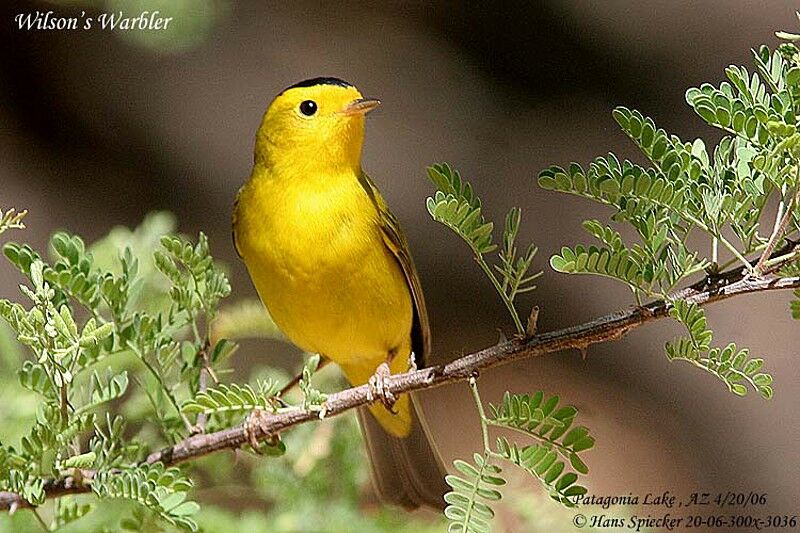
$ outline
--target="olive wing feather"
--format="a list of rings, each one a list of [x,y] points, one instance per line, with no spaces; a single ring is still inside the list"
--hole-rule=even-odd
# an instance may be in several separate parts
[[[430,352],[430,329],[427,310],[420,280],[404,234],[397,219],[390,210],[387,204],[370,178],[363,171],[359,177],[359,181],[374,204],[378,214],[380,226],[385,244],[395,257],[406,279],[411,294],[414,310],[414,319],[412,329],[412,347],[415,357],[415,362],[421,367],[425,365]]]

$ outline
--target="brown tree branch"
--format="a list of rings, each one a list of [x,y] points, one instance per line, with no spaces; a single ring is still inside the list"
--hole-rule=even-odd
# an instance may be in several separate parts
[[[437,387],[446,384],[466,380],[483,370],[517,360],[570,349],[584,350],[590,345],[619,339],[632,329],[645,323],[667,316],[671,304],[664,301],[656,301],[646,305],[604,316],[583,324],[536,335],[527,339],[513,339],[459,358],[449,363],[391,376],[387,379],[387,389],[395,395]],[[703,306],[739,295],[767,291],[791,289],[800,287],[800,277],[755,277],[739,268],[699,282],[675,294],[673,299],[681,299]],[[146,460],[147,464],[160,463],[172,465],[222,450],[234,450],[250,442],[243,424],[236,427],[208,434],[193,435],[175,445],[150,454]],[[297,408],[287,408],[266,416],[260,426],[254,429],[258,440],[270,438],[291,427],[320,418],[319,412]],[[368,385],[361,385],[327,396],[325,417],[335,416],[347,411],[370,403]],[[81,472],[80,479],[70,476],[63,479],[48,481],[45,486],[47,497],[89,492],[91,488],[86,482],[92,479],[94,472],[87,470]],[[0,492],[0,510],[12,510],[31,506],[20,495],[10,492]],[[781,265],[774,265],[769,271],[776,271]],[[797,246],[792,243],[787,248],[793,249]]]

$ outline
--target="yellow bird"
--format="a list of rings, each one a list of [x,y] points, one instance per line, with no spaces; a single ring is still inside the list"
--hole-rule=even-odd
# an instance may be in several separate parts
[[[408,394],[395,399],[383,392],[382,381],[388,373],[403,373],[410,368],[412,352],[416,364],[422,365],[429,354],[429,324],[420,282],[404,236],[397,221],[370,178],[360,168],[366,114],[380,104],[378,100],[364,98],[354,86],[337,78],[317,78],[299,82],[280,93],[268,108],[256,136],[254,165],[249,181],[240,189],[233,215],[234,242],[267,309],[277,325],[295,345],[308,352],[317,353],[337,364],[353,386],[368,383],[384,401],[359,412],[377,491],[384,501],[412,508],[425,504],[440,508],[444,506],[444,468],[416,404]]]

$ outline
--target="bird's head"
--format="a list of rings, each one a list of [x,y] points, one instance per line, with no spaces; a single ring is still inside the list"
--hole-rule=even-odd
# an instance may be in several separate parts
[[[300,82],[286,89],[275,98],[267,110],[257,134],[255,154],[256,162],[267,165],[298,165],[308,167],[323,166],[328,169],[359,169],[364,133],[364,115],[379,105],[379,100],[364,97],[353,85],[336,78],[315,78]]]

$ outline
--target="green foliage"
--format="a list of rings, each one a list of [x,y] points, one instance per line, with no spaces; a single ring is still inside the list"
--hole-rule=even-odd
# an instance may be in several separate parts
[[[713,337],[713,332],[707,329],[707,321],[704,310],[694,303],[688,303],[682,300],[676,300],[670,310],[670,316],[682,323],[687,328],[689,335],[688,342],[695,350],[700,351],[708,350]]]
[[[612,221],[631,223],[642,242],[627,247],[618,231],[595,220],[586,221],[583,228],[604,245],[600,247],[579,245],[574,248],[563,247],[561,254],[551,257],[551,266],[558,271],[568,273],[596,274],[616,279],[628,285],[637,297],[646,296],[654,297],[666,294],[684,279],[702,270],[709,262],[698,258],[698,252],[687,249],[686,240],[692,228],[707,228],[706,223],[696,216],[698,210],[689,199],[690,194],[682,181],[669,179],[654,169],[646,169],[628,161],[621,162],[612,154],[594,160],[587,172],[575,163],[567,169],[553,167],[540,173],[539,184],[544,188],[579,195],[616,208]],[[671,168],[677,168],[678,163],[673,162]]]
[[[167,523],[186,531],[198,531],[198,525],[191,517],[200,509],[197,503],[187,499],[187,493],[193,483],[176,468],[165,469],[161,463],[152,465],[142,465],[112,473],[106,471],[98,473],[92,481],[92,490],[102,499],[126,499],[133,500],[152,511]]]
[[[493,417],[487,419],[487,424],[516,431],[534,439],[539,443],[520,447],[502,437],[498,438],[497,449],[501,456],[524,470],[541,481],[553,499],[569,507],[574,506],[570,498],[586,492],[586,488],[576,484],[579,474],[588,474],[588,468],[579,454],[594,447],[595,441],[585,426],[572,426],[578,410],[572,406],[558,407],[559,401],[558,395],[545,399],[543,392],[538,391],[531,395],[512,395],[506,392],[500,405],[488,405]],[[559,456],[563,457],[567,462],[559,460]]]
[[[788,74],[794,67],[781,54],[762,47],[756,54],[756,65],[768,83],[763,83],[757,73],[749,74],[744,67],[731,66],[726,71],[729,81],[716,88],[708,84],[687,91],[687,100],[694,110],[710,124],[733,135],[723,138],[710,155],[701,139],[685,142],[657,127],[651,119],[623,107],[614,110],[614,118],[652,164],[646,168],[627,160],[621,162],[613,154],[595,159],[586,171],[575,163],[568,168],[552,167],[540,173],[539,182],[543,188],[578,195],[615,208],[612,220],[632,224],[643,243],[627,249],[619,239],[614,247],[565,249],[551,261],[555,269],[570,273],[592,273],[614,277],[629,285],[637,293],[652,297],[663,297],[682,280],[706,268],[719,269],[718,247],[721,243],[737,261],[751,269],[745,255],[763,250],[770,236],[759,231],[769,197],[776,196],[786,204],[797,186],[797,143],[800,138],[794,131],[796,116],[794,103],[798,98],[797,80]],[[698,250],[688,250],[686,242],[692,230],[704,232],[712,238],[712,257],[704,259]],[[590,221],[586,228],[590,234],[607,244],[597,230],[597,221]],[[799,230],[795,223],[777,238],[787,237]],[[604,266],[615,259],[614,266],[622,262],[626,268],[622,271]],[[725,236],[729,230],[741,242],[738,247]]]
[[[588,468],[581,458],[579,454],[593,447],[595,442],[588,429],[582,426],[571,427],[578,410],[572,406],[565,406],[558,408],[559,396],[551,396],[545,400],[543,392],[538,391],[531,395],[512,395],[507,392],[499,406],[488,405],[493,417],[487,419],[490,425],[514,430],[540,441],[541,447],[546,451],[553,451],[564,457],[579,474],[588,474]],[[563,465],[557,468],[563,472]],[[558,463],[554,462],[552,466],[557,467]]]
[[[248,494],[248,498],[259,498],[259,509],[269,503],[269,513],[257,514],[252,510],[213,511],[218,519],[205,521],[203,525],[209,531],[227,530],[229,522],[240,521],[242,531],[266,531],[280,533],[307,531],[336,533],[342,531],[363,531],[371,533],[439,533],[444,530],[442,519],[425,518],[424,513],[407,514],[394,508],[377,506],[364,500],[365,485],[369,483],[368,462],[356,418],[351,416],[338,416],[315,423],[297,426],[282,435],[287,451],[280,459],[258,460],[248,455],[239,461],[255,465],[250,473],[252,488]],[[342,383],[330,366],[314,374],[314,380],[322,387],[340,387]],[[222,460],[218,457],[208,457],[214,464],[208,468],[215,472]],[[200,515],[207,513],[210,506],[203,504]],[[300,391],[294,391],[291,396],[301,397]]]
[[[23,362],[18,373],[19,385],[41,397],[36,419],[18,447],[3,447],[3,457],[15,467],[0,473],[0,486],[21,493],[32,505],[44,504],[43,483],[48,476],[57,479],[77,469],[96,469],[91,485],[96,494],[107,498],[126,497],[144,504],[167,522],[188,529],[197,529],[189,517],[197,504],[179,505],[190,485],[180,480],[165,485],[178,471],[130,466],[142,458],[142,447],[136,438],[125,437],[125,417],[106,413],[104,425],[96,422],[96,413],[125,398],[130,385],[129,370],[120,368],[120,359],[134,353],[151,373],[152,382],[146,385],[139,376],[134,379],[150,402],[164,434],[181,435],[175,414],[171,418],[163,412],[165,397],[177,406],[176,393],[185,380],[196,382],[202,364],[197,356],[208,343],[208,336],[199,333],[216,315],[218,302],[230,292],[227,279],[208,253],[208,243],[202,233],[196,246],[179,237],[163,237],[161,249],[154,252],[154,262],[169,282],[169,308],[155,312],[135,308],[142,288],[155,286],[138,275],[140,260],[129,247],[118,252],[118,262],[102,269],[97,266],[92,253],[80,237],[59,231],[50,239],[51,262],[28,246],[9,242],[4,248],[5,255],[31,283],[19,286],[30,305],[0,299],[0,315],[13,329],[19,342],[31,349],[32,359]],[[53,527],[62,527],[88,513],[90,507],[57,500],[53,516]],[[102,374],[94,366],[102,360],[109,366]],[[194,341],[182,339],[186,330],[193,333]],[[192,395],[198,389],[196,385],[184,391]],[[88,450],[80,444],[88,441]]]
[[[8,491],[21,495],[25,500],[33,505],[42,505],[45,501],[44,482],[44,478],[31,478],[27,473],[17,469],[13,469],[8,471],[5,478],[2,482],[2,489]]]
[[[231,306],[224,307],[219,315],[212,324],[212,339],[228,339],[259,338],[285,340],[285,337],[272,320],[264,306],[260,301],[252,299],[238,300]]]
[[[569,499],[587,493],[587,488],[574,484],[578,477],[575,472],[564,472],[565,462],[557,460],[558,456],[557,452],[541,445],[529,445],[521,448],[501,437],[498,441],[498,449],[501,456],[524,470],[537,479],[544,485],[552,498],[568,507],[572,507],[576,505]]]
[[[518,334],[524,336],[525,330],[514,304],[516,296],[536,289],[532,283],[541,273],[528,274],[537,250],[534,245],[529,245],[520,256],[516,244],[521,216],[521,209],[514,207],[508,213],[505,220],[501,247],[494,243],[492,232],[494,227],[493,221],[486,221],[481,211],[481,202],[470,183],[463,180],[458,171],[444,163],[430,166],[427,170],[429,177],[437,188],[434,196],[427,199],[427,208],[432,218],[450,228],[469,245],[478,263],[497,291],[512,317]],[[498,264],[490,266],[484,256],[499,249]]]
[[[628,226],[639,241],[629,244],[618,229],[597,220],[586,220],[582,227],[600,244],[567,246],[549,260],[552,268],[558,272],[601,276],[617,280],[629,288],[640,305],[643,297],[671,301],[670,316],[684,324],[689,334],[666,345],[668,358],[686,360],[718,377],[737,395],[745,395],[748,384],[764,398],[772,398],[772,376],[761,371],[763,359],[749,359],[749,351],[730,343],[724,348],[712,347],[705,314],[698,305],[671,296],[676,288],[702,271],[712,276],[737,263],[751,276],[762,275],[776,246],[800,230],[798,202],[800,183],[800,135],[796,127],[800,102],[800,52],[792,45],[784,45],[774,54],[763,46],[755,55],[757,73],[750,74],[744,67],[730,66],[726,71],[729,81],[716,88],[708,84],[687,91],[687,102],[705,121],[729,133],[710,152],[700,138],[688,143],[658,127],[652,119],[625,107],[615,108],[613,117],[650,163],[646,166],[610,154],[596,158],[586,169],[574,162],[566,168],[554,166],[541,171],[538,181],[541,188],[575,195],[612,208],[611,223]],[[506,460],[540,480],[553,498],[567,506],[588,490],[576,481],[589,471],[580,453],[593,447],[594,439],[585,427],[572,425],[577,411],[571,405],[558,409],[559,397],[505,395],[500,406],[489,406],[492,416],[486,417],[474,380],[470,381],[481,418],[485,455],[476,454],[474,465],[458,460],[455,467],[464,476],[450,476],[446,513],[452,531],[488,531],[494,512],[487,502],[501,499],[500,490],[482,488],[487,467],[502,481],[499,468],[489,463],[494,459]],[[519,210],[513,210],[507,216],[499,281],[482,258],[496,249],[491,236],[493,226],[481,215],[481,203],[471,186],[446,164],[429,167],[429,175],[439,190],[427,203],[430,214],[466,241],[515,318],[518,331],[523,332],[513,309],[515,273],[528,270],[535,248],[517,263],[508,260],[519,225]],[[494,450],[489,445],[488,428],[492,426],[521,433],[537,442],[521,446],[501,436]],[[777,196],[778,210],[770,233],[762,234],[766,208],[772,198]],[[710,254],[692,247],[698,232],[710,239]],[[792,302],[793,315],[800,318],[800,302]],[[752,262],[746,256],[757,253],[763,255]],[[721,258],[720,247],[731,257]]]
[[[711,151],[700,138],[688,143],[658,127],[651,118],[620,106],[612,112],[615,120],[650,163],[646,167],[610,154],[596,158],[586,169],[575,163],[566,168],[555,166],[541,172],[538,180],[541,188],[580,196],[612,208],[611,222],[630,226],[640,241],[628,245],[619,230],[596,220],[584,221],[584,229],[601,244],[565,247],[549,261],[554,270],[564,273],[597,275],[614,279],[628,286],[639,304],[644,297],[673,301],[672,293],[680,284],[704,271],[711,277],[737,263],[751,276],[760,276],[773,260],[767,257],[780,243],[800,232],[800,208],[797,201],[800,184],[800,136],[796,126],[800,104],[800,55],[793,44],[783,44],[774,52],[763,46],[754,53],[755,73],[740,65],[726,68],[727,80],[716,87],[708,83],[688,90],[685,98],[694,111],[709,124],[727,133]],[[745,395],[747,382],[765,398],[772,397],[771,376],[758,372],[761,359],[748,360],[747,349],[737,351],[733,343],[723,349],[710,347],[711,331],[707,329],[705,315],[699,307],[677,300],[670,315],[685,324],[691,335],[667,344],[668,358],[686,360],[721,378],[735,394]],[[710,254],[692,246],[698,233],[707,236]],[[776,215],[767,212],[773,200],[779,205]],[[750,260],[748,254],[762,254]]]
[[[178,236],[166,236],[161,239],[163,250],[154,252],[154,259],[157,267],[173,284],[170,294],[178,311],[184,311],[191,314],[202,311],[206,314],[209,321],[214,318],[219,301],[230,294],[230,286],[227,278],[210,256],[207,237],[201,232],[196,245]]]
[[[328,396],[312,386],[311,379],[314,374],[319,368],[321,361],[321,357],[317,354],[312,354],[307,360],[303,368],[301,378],[298,385],[303,395],[303,409],[321,410]]]
[[[88,401],[75,410],[77,415],[95,408],[101,405],[119,398],[126,392],[128,385],[128,377],[127,370],[115,375],[109,367],[103,379],[95,370],[92,375],[89,388],[90,394]]]
[[[671,360],[683,360],[691,363],[721,379],[733,393],[739,396],[746,395],[748,389],[744,383],[748,384],[766,400],[773,397],[772,375],[760,371],[764,362],[761,358],[750,358],[748,349],[738,349],[734,343],[729,343],[725,348],[711,347],[713,333],[705,327],[707,323],[704,311],[694,303],[689,303],[678,299],[670,310],[670,315],[684,325],[689,333],[689,337],[681,337],[666,344],[667,357]]]
[[[81,518],[87,514],[93,509],[93,505],[89,504],[80,504],[74,501],[74,499],[69,497],[65,497],[57,499],[56,507],[53,520],[50,526],[50,530],[54,531],[62,528]]]
[[[697,114],[708,123],[760,146],[772,144],[795,133],[796,113],[794,107],[798,79],[794,74],[789,78],[790,65],[778,51],[773,53],[763,45],[754,55],[758,73],[749,73],[745,67],[729,66],[725,72],[729,82],[723,82],[718,88],[708,83],[687,91],[686,98]]]
[[[577,483],[580,474],[588,474],[588,468],[580,454],[594,447],[595,441],[586,427],[573,425],[578,410],[572,406],[559,406],[559,396],[545,397],[544,392],[538,391],[531,395],[517,395],[506,392],[499,405],[489,404],[489,417],[485,412],[475,379],[470,379],[470,385],[479,413],[482,429],[484,446],[483,455],[475,453],[473,464],[457,459],[453,464],[461,475],[448,475],[446,480],[452,489],[445,497],[447,504],[445,515],[449,522],[449,532],[488,532],[495,513],[491,503],[500,501],[503,495],[499,488],[507,482],[497,461],[506,461],[538,480],[548,492],[551,498],[569,508],[575,507],[574,498],[587,492],[585,487]],[[497,438],[496,445],[492,448],[489,438],[489,427],[495,427],[519,433],[536,444],[520,445],[502,436]]]
[[[94,423],[94,434],[89,442],[88,447],[94,457],[92,468],[99,471],[108,471],[116,467],[132,464],[142,455],[142,444],[135,439],[127,440],[123,437],[127,421],[121,416],[116,416],[106,413],[104,424]]]
[[[124,531],[131,531],[136,532],[147,531],[147,516],[140,507],[138,507],[133,509],[131,516],[124,518],[120,521],[120,529]]]
[[[274,400],[278,390],[277,384],[273,381],[259,381],[255,389],[249,385],[242,386],[235,384],[228,385],[222,384],[197,393],[194,398],[185,402],[182,406],[182,411],[187,414],[194,414],[198,413],[213,414],[225,412],[237,412],[242,413],[252,411],[256,409],[271,410],[276,407]]]
[[[531,275],[527,275],[538,248],[531,244],[522,255],[518,256],[516,244],[521,217],[521,208],[512,208],[506,216],[503,234],[503,245],[499,254],[500,265],[495,265],[496,271],[500,274],[502,293],[512,303],[517,295],[534,290],[535,286],[530,283],[543,273],[539,272]]]
[[[356,525],[363,531],[439,531],[439,524],[398,518],[384,509],[365,515],[361,507],[368,466],[354,417],[340,417],[320,424],[322,429],[302,428],[271,446],[263,446],[259,457],[224,455],[199,462],[194,471],[200,480],[229,478],[235,461],[253,480],[241,487],[255,503],[249,519],[224,514],[212,497],[197,514],[188,478],[176,470],[142,464],[148,454],[198,430],[203,416],[207,432],[239,425],[252,408],[274,409],[289,402],[275,397],[286,376],[270,368],[259,373],[246,385],[219,382],[238,345],[232,339],[255,336],[282,339],[260,303],[244,301],[220,309],[219,305],[230,290],[222,268],[212,260],[207,240],[201,234],[196,244],[175,235],[173,217],[155,213],[135,229],[117,228],[94,245],[63,231],[52,236],[46,255],[24,244],[8,243],[3,249],[8,260],[28,279],[19,302],[0,299],[0,398],[7,407],[0,414],[0,489],[16,492],[33,505],[53,531],[171,531],[199,527],[209,531],[257,530],[278,531],[337,531]],[[302,390],[288,395],[299,407],[320,408],[325,396],[315,387],[339,387],[328,373],[316,372],[320,359],[314,356],[304,365]],[[44,484],[74,475],[77,468],[97,472],[87,483],[93,493],[46,499]],[[24,510],[11,516],[0,514],[0,530],[32,531],[40,526]],[[98,497],[116,500],[113,505],[92,505]],[[207,368],[208,387],[200,387],[200,372]]]
[[[671,288],[681,279],[702,265],[695,262],[695,256],[690,254],[683,248],[678,250],[679,256],[667,255],[672,259],[660,264],[647,250],[638,245],[627,248],[620,243],[617,248],[576,245],[574,248],[562,247],[561,254],[552,256],[550,262],[552,268],[559,272],[571,274],[594,274],[614,279],[624,283],[636,294],[653,294],[653,284],[657,283],[666,288]],[[587,226],[596,221],[588,221],[583,225]]]
[[[475,254],[481,256],[497,250],[497,245],[493,243],[492,233],[494,224],[486,221],[481,212],[481,201],[474,192],[470,183],[462,180],[459,172],[451,168],[447,163],[428,166],[428,176],[437,188],[435,195],[427,199],[427,208],[432,217],[437,221],[449,227],[465,240]]]
[[[786,40],[792,42],[800,40],[800,34],[792,33],[793,32],[778,31],[775,35],[781,39]],[[800,11],[796,11],[796,15],[799,21],[800,19]],[[800,75],[799,71],[796,75]]]
[[[490,531],[490,521],[496,515],[490,503],[502,499],[501,492],[494,487],[505,485],[507,481],[498,475],[502,472],[500,467],[488,463],[488,457],[475,453],[474,458],[474,465],[459,459],[454,460],[454,466],[461,475],[450,474],[444,479],[453,490],[447,493],[444,498],[447,503],[444,513],[449,522],[448,533],[482,533]]]

